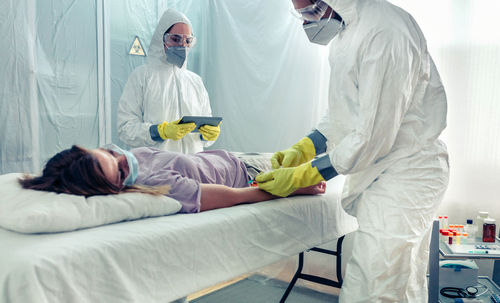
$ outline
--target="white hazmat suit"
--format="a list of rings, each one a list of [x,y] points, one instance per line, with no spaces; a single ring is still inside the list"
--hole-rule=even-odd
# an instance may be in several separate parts
[[[306,1],[295,2],[298,11],[305,20],[304,29],[311,42],[326,45],[331,39],[330,58],[331,71],[328,111],[318,124],[315,130],[290,148],[275,153],[271,160],[274,170],[256,176],[259,188],[280,196],[285,196],[295,189],[333,178],[339,174],[346,175],[342,198],[343,207],[358,219],[359,228],[353,235],[353,252],[348,262],[340,296],[340,303],[427,302],[426,272],[432,222],[447,187],[449,176],[448,154],[445,146],[438,138],[446,124],[447,103],[444,89],[435,66],[428,52],[424,36],[415,21],[408,13],[384,0],[324,0],[305,6]],[[333,15],[324,2],[337,13]],[[314,155],[328,152],[314,160]]]
[[[131,147],[150,146],[165,150],[187,153],[194,153],[202,151],[204,147],[211,145],[213,141],[202,141],[198,132],[191,132],[181,139],[176,141],[170,139],[160,142],[152,140],[150,133],[150,127],[165,121],[174,121],[184,116],[212,116],[208,94],[200,77],[194,73],[186,69],[186,63],[180,68],[167,62],[163,44],[163,35],[171,26],[177,23],[183,23],[191,25],[187,17],[173,9],[168,9],[160,19],[149,46],[147,63],[135,69],[130,75],[119,102],[117,120],[120,139]]]
[[[344,208],[358,218],[359,230],[354,233],[352,257],[348,261],[345,278],[340,294],[340,302],[346,303],[365,302],[427,302],[426,270],[432,222],[448,184],[448,156],[445,145],[437,138],[446,126],[447,103],[444,89],[433,61],[427,49],[425,38],[414,19],[405,11],[383,0],[323,0],[342,17],[346,27],[332,40],[330,53],[331,75],[329,91],[329,111],[316,127],[327,139],[326,143],[330,161],[337,173],[347,175],[342,201]]]

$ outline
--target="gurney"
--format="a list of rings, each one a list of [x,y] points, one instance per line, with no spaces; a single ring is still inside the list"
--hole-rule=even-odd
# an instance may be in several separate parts
[[[332,241],[357,229],[357,221],[341,208],[340,197],[343,179],[339,177],[329,181],[325,195],[309,196],[297,196],[209,211],[196,214],[177,214],[122,222],[67,232],[34,234],[22,233],[0,228],[0,303],[15,302],[169,302],[203,289],[256,270],[283,259]]]

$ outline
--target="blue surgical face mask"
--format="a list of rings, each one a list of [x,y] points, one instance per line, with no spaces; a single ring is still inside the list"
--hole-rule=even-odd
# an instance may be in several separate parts
[[[138,173],[138,162],[136,158],[131,152],[124,150],[117,146],[113,144],[108,144],[103,147],[103,148],[114,151],[115,152],[120,155],[124,155],[126,157],[128,166],[129,168],[129,173],[124,180],[123,183],[124,186],[129,186],[134,184],[137,179]]]
[[[181,69],[187,58],[189,48],[188,47],[178,46],[171,46],[165,49],[166,58],[167,62],[168,62],[177,66]]]
[[[303,27],[310,41],[310,42],[322,45],[327,45],[338,33],[343,27],[343,22],[336,19],[330,18],[326,19],[322,19],[316,22],[311,22],[303,25]]]

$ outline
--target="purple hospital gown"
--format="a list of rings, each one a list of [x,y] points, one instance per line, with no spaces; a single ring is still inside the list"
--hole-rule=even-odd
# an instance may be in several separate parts
[[[246,167],[244,163],[233,155],[223,150],[215,150],[202,152],[188,155],[176,152],[163,151],[158,149],[146,147],[132,149],[131,151],[137,159],[139,164],[139,170],[138,177],[135,184],[140,185],[156,186],[170,184],[170,189],[167,196],[174,198],[182,204],[180,212],[189,213],[200,212],[201,183],[214,184],[220,184],[235,188],[248,187],[248,176]]]

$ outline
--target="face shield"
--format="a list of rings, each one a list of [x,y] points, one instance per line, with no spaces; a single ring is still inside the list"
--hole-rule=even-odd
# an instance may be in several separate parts
[[[323,15],[324,15],[328,8],[328,5],[324,2],[320,0],[319,0],[315,2],[315,3],[300,9],[293,10],[292,12],[295,16],[304,21],[313,22],[320,20]]]

